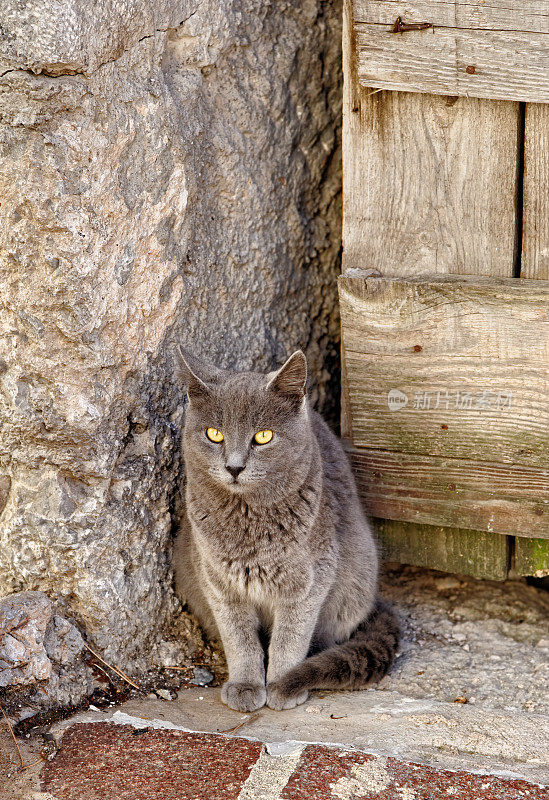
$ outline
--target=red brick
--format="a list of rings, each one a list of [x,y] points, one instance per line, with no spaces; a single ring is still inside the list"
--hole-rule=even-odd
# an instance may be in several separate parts
[[[549,800],[549,790],[522,780],[505,779],[491,775],[476,775],[466,772],[455,772],[437,769],[392,758],[383,759],[359,753],[337,750],[321,746],[309,746],[304,750],[298,765],[281,795],[285,800],[335,800],[347,796],[357,800],[525,800]]]
[[[64,734],[61,748],[55,759],[44,767],[41,778],[43,790],[51,792],[58,800],[194,800],[198,798],[214,798],[218,800],[235,800],[261,751],[261,744],[241,739],[176,731],[148,729],[144,732],[136,731],[131,727],[107,723],[76,724]]]

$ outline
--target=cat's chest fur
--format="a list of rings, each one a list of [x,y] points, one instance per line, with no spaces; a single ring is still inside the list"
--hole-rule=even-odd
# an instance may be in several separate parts
[[[314,546],[320,552],[329,548],[329,542],[316,542],[315,528],[321,501],[320,491],[301,488],[298,493],[277,506],[263,507],[259,504],[250,504],[237,496],[223,503],[205,503],[203,493],[197,496],[190,492],[188,499],[188,511],[194,533],[201,541],[201,550],[207,552],[207,559],[210,570],[235,592],[259,603],[272,594],[302,592],[312,579],[311,560],[311,537],[315,539]]]

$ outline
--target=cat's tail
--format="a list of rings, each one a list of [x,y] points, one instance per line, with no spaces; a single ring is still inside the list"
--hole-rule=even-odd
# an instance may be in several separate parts
[[[379,599],[367,619],[362,622],[348,641],[329,648],[308,658],[294,668],[276,682],[283,694],[289,697],[297,696],[305,690],[320,689],[358,689],[373,681],[378,681],[387,673],[393,661],[400,639],[400,627],[396,616],[391,607]]]

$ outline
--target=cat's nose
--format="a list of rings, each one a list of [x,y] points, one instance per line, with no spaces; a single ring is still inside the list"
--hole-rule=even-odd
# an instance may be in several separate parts
[[[244,469],[244,465],[239,464],[235,465],[227,464],[226,467],[227,471],[232,475],[235,480],[238,476]]]

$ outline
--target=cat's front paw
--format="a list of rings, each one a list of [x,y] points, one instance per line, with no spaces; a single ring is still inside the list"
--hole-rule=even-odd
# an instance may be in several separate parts
[[[264,685],[246,683],[226,682],[221,689],[221,698],[224,703],[231,708],[243,712],[249,712],[254,711],[264,706],[266,701],[266,689]]]
[[[290,709],[305,702],[308,697],[308,691],[305,690],[296,695],[288,695],[277,682],[273,682],[267,685],[267,698],[266,702],[269,707],[277,711]]]

